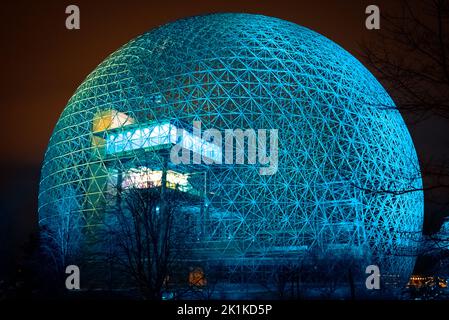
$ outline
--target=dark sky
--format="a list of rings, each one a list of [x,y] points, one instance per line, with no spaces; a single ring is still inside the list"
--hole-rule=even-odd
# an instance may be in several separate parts
[[[215,1],[211,0],[155,1],[90,1],[72,0],[68,1],[18,1],[2,2],[0,9],[1,33],[1,109],[2,113],[1,162],[0,260],[5,264],[7,253],[17,251],[17,246],[27,238],[37,220],[37,192],[40,167],[48,141],[54,126],[67,101],[88,74],[111,53],[136,36],[157,26],[187,16],[216,12],[247,12],[279,17],[313,29],[341,45],[345,49],[358,56],[358,44],[373,37],[375,32],[365,29],[365,7],[370,4],[376,4],[385,12],[397,5],[391,1],[320,0],[306,1]],[[442,157],[441,144],[446,143],[447,125],[444,123],[409,127],[420,157]],[[81,13],[81,30],[67,30],[65,26],[65,7],[70,4],[79,5]]]
[[[369,1],[252,1],[245,5],[237,1],[187,1],[145,1],[35,1],[31,2],[15,1],[2,6],[2,92],[3,117],[9,121],[3,125],[6,135],[1,141],[2,150],[8,149],[7,160],[22,163],[35,164],[40,162],[50,134],[64,106],[77,87],[90,72],[111,53],[136,36],[157,26],[187,16],[222,11],[259,13],[278,17],[301,24],[321,33],[340,44],[352,53],[356,50],[358,41],[376,31],[369,31],[364,28],[364,10]],[[77,3],[81,12],[81,27],[79,31],[65,29],[65,6]],[[16,129],[20,122],[20,130]]]

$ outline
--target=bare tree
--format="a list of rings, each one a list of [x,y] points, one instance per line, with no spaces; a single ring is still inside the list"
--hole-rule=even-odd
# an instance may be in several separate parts
[[[363,43],[361,47],[361,56],[364,61],[388,90],[396,102],[397,107],[402,113],[407,115],[412,123],[416,123],[431,119],[449,120],[449,0],[434,0],[412,1],[402,0],[398,5],[397,9],[387,13],[383,10],[381,30],[375,32],[372,41]],[[424,187],[420,189],[406,187],[399,190],[392,188],[373,189],[363,188],[359,185],[353,185],[367,192],[398,195],[423,190],[426,196],[426,202],[432,205],[437,212],[427,216],[434,225],[447,213],[449,202],[446,194],[449,187],[449,166],[446,159],[441,159],[437,162],[428,155],[421,157],[421,169],[416,170],[421,172],[424,180]],[[376,106],[380,108],[397,108],[394,106]]]
[[[41,230],[41,237],[44,254],[48,256],[53,263],[53,267],[59,275],[64,274],[66,266],[75,260],[80,253],[83,236],[82,228],[83,224],[80,214],[75,190],[71,187],[67,187],[62,198],[55,204],[54,210],[52,215],[45,219],[49,219]]]
[[[168,288],[171,282],[176,278],[174,274],[181,263],[182,257],[185,253],[186,227],[175,216],[180,204],[179,195],[176,191],[168,190],[162,191],[161,188],[130,188],[120,192],[119,199],[109,212],[106,226],[109,236],[105,238],[111,241],[110,246],[116,248],[113,258],[123,271],[127,272],[140,291],[143,297],[147,299],[162,299],[164,290]]]
[[[412,2],[403,0],[396,14],[382,14],[382,27],[373,42],[362,44],[362,57],[369,67],[374,70],[378,77],[389,90],[395,98],[399,109],[405,111],[414,113],[417,120],[423,120],[430,116],[438,116],[449,120],[449,2],[445,0],[429,0]]]

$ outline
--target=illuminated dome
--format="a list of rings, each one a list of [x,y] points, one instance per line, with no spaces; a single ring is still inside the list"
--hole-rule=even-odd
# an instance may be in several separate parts
[[[44,229],[43,235],[48,241],[66,227],[69,219],[79,233],[66,246],[69,253],[89,246],[89,239],[107,220],[112,186],[119,184],[120,189],[157,187],[161,185],[162,167],[167,168],[167,188],[190,194],[191,201],[183,204],[183,214],[191,216],[192,235],[185,239],[195,250],[198,262],[221,260],[231,280],[239,277],[234,274],[247,270],[251,274],[274,269],[274,264],[329,258],[334,261],[346,256],[361,262],[360,266],[379,265],[381,273],[407,278],[413,270],[416,244],[423,222],[423,192],[402,192],[422,187],[418,160],[411,138],[404,122],[390,97],[370,72],[349,53],[325,37],[306,28],[279,19],[249,14],[214,14],[180,20],[157,28],[134,39],[111,55],[90,74],[69,101],[54,129],[43,164],[39,197],[39,223]],[[175,164],[171,161],[163,167],[158,145],[171,146],[178,141],[168,138],[172,129],[193,135],[195,123],[201,123],[201,130],[215,129],[224,134],[226,129],[278,130],[278,163],[267,173],[261,174],[264,165],[259,163]],[[356,277],[365,278],[365,268],[354,270]],[[151,137],[161,140],[151,142]]]

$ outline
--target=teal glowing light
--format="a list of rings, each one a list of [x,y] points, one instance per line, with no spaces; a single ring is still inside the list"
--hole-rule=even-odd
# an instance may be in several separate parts
[[[119,172],[134,172],[135,168],[153,167],[149,159],[157,145],[174,143],[170,131],[179,128],[170,123],[192,123],[199,120],[205,129],[279,129],[279,151],[278,172],[273,175],[260,175],[255,165],[226,165],[202,166],[203,181],[190,186],[202,200],[186,205],[191,214],[201,215],[202,229],[186,241],[197,249],[197,261],[223,261],[231,281],[236,282],[242,269],[251,274],[274,269],[277,264],[310,257],[328,257],[337,260],[348,255],[361,258],[363,265],[378,264],[383,274],[396,274],[404,280],[410,275],[423,220],[423,191],[401,193],[400,191],[422,188],[418,159],[409,133],[391,98],[369,71],[351,55],[332,41],[306,28],[279,19],[247,14],[215,14],[180,20],[157,28],[134,39],[111,55],[88,76],[67,104],[54,130],[43,163],[39,197],[39,224],[54,233],[61,229],[60,216],[68,211],[76,220],[78,233],[94,232],[106,216],[108,181]],[[198,168],[171,166],[173,179],[184,179],[186,174],[199,177]],[[355,276],[365,277],[365,270],[360,268]]]
[[[106,140],[105,152],[107,156],[120,154],[121,153],[142,149],[147,150],[156,148],[171,147],[177,143],[184,148],[200,155],[218,162],[222,161],[222,154],[220,148],[216,145],[210,142],[205,141],[200,136],[196,136],[188,130],[176,126],[168,121],[160,121],[137,127],[132,125],[127,125],[119,128],[111,129],[96,133],[96,135]]]

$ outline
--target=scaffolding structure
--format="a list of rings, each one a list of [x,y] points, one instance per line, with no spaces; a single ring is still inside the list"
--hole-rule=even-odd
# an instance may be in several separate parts
[[[329,258],[353,254],[365,264],[378,264],[383,272],[408,279],[414,265],[414,254],[396,255],[400,251],[415,252],[423,221],[423,192],[418,159],[406,125],[387,93],[369,71],[351,55],[332,41],[306,28],[279,19],[249,14],[215,14],[179,20],[157,28],[134,39],[107,58],[84,81],[67,104],[52,134],[43,164],[39,196],[39,224],[50,230],[61,228],[60,217],[68,212],[75,217],[79,233],[94,233],[104,219],[111,182],[140,180],[140,187],[161,186],[157,171],[169,170],[168,187],[192,194],[192,204],[184,206],[186,214],[196,215],[199,224],[194,241],[198,260],[225,260],[230,276],[236,278],[243,268],[250,273],[268,269],[274,264],[306,257],[316,251]],[[178,142],[170,132],[176,129],[191,130],[184,126],[200,120],[203,129],[278,129],[279,134],[277,173],[270,175],[259,175],[260,164],[211,164],[174,165],[170,163],[169,150]],[[399,192],[403,190],[419,190],[414,192]]]

